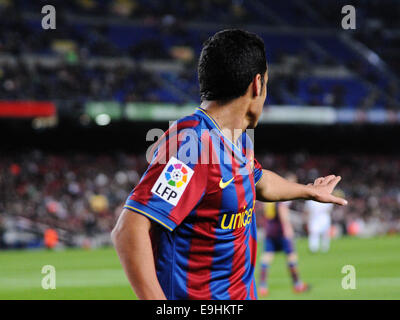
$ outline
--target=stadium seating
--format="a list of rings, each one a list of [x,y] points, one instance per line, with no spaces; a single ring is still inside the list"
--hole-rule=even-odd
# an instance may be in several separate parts
[[[327,105],[350,109],[399,108],[400,93],[397,80],[389,81],[390,77],[364,58],[336,32],[327,24],[321,23],[321,29],[310,31],[307,27],[322,20],[326,11],[314,1],[309,1],[304,7],[294,0],[284,3],[254,1],[250,2],[214,1],[201,4],[196,1],[187,1],[183,7],[179,1],[170,1],[167,6],[159,1],[136,1],[119,3],[110,1],[83,2],[55,2],[58,10],[57,30],[49,31],[41,30],[40,11],[43,1],[34,2],[19,0],[14,3],[14,7],[0,9],[0,41],[2,45],[0,56],[18,58],[18,64],[10,69],[6,60],[0,59],[0,65],[5,85],[1,89],[4,99],[23,99],[29,94],[35,99],[63,99],[67,96],[75,98],[78,102],[101,99],[123,101],[154,101],[197,104],[199,100],[195,67],[195,61],[200,52],[202,41],[219,29],[217,23],[234,23],[238,21],[251,24],[250,29],[256,32],[264,39],[270,68],[271,89],[267,100],[269,104],[297,105]],[[92,70],[84,62],[99,57],[107,57],[117,62],[126,59],[140,63],[145,60],[149,63],[161,60],[171,64],[179,63],[182,67],[178,70],[146,71],[146,80],[142,80],[143,72],[135,76],[136,70],[129,69],[133,74],[127,75],[110,85],[105,79],[115,79],[119,66]],[[171,51],[178,46],[182,46],[192,51],[191,63],[184,62]],[[342,76],[332,73],[321,76],[311,70],[320,68],[347,69],[348,75]],[[14,79],[21,74],[30,75],[33,69],[46,71],[35,74],[36,81],[19,83]],[[38,56],[58,58],[58,63],[43,68],[37,60]],[[85,85],[65,89],[66,74]],[[290,67],[291,60],[296,59],[301,72],[294,72]],[[98,87],[99,82],[107,88],[98,94],[90,89]],[[310,83],[318,83],[318,95],[309,90]],[[291,69],[287,73],[274,72],[274,65],[276,70]],[[226,14],[225,7],[231,8],[235,14]],[[63,60],[74,67],[65,67]],[[15,8],[20,8],[22,13],[16,14]],[[303,29],[289,27],[301,25]],[[107,23],[99,17],[107,17]],[[318,18],[317,10],[322,12]]]

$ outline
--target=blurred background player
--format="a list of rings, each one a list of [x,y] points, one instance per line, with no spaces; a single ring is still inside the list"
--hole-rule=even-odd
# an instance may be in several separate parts
[[[324,252],[328,252],[330,247],[330,242],[331,234],[330,236],[331,224],[331,214],[334,206],[330,204],[321,204],[314,201],[306,201],[305,205],[304,210],[306,214],[308,222],[308,240],[309,250],[313,253],[320,251]],[[336,196],[345,195],[341,191],[336,192]]]
[[[265,296],[269,294],[268,283],[268,278],[270,265],[273,261],[275,252],[284,251],[286,255],[288,269],[292,279],[294,292],[299,293],[304,292],[309,290],[309,285],[300,280],[298,269],[298,257],[294,245],[294,232],[290,220],[290,212],[289,208],[291,201],[285,201],[287,202],[265,203],[264,208],[264,214],[266,219],[265,228],[266,236],[265,234],[264,252],[261,259],[261,274],[259,286],[259,292],[260,296]],[[287,173],[286,178],[291,181],[296,182],[297,180],[296,176],[291,173]]]
[[[46,248],[49,249],[53,249],[57,246],[58,242],[58,234],[56,230],[51,228],[49,228],[45,230],[44,235],[44,243]]]

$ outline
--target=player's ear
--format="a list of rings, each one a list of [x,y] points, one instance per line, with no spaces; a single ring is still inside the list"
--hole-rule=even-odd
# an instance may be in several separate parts
[[[263,80],[264,80],[260,74],[257,74],[253,79],[252,83],[252,87],[253,97],[261,96],[262,94]]]

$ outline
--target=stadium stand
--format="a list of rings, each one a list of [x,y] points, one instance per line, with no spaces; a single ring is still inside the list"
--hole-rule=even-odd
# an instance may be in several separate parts
[[[277,2],[215,0],[206,2],[188,1],[182,6],[180,1],[168,1],[168,5],[161,1],[75,1],[69,2],[55,1],[57,8],[57,29],[50,32],[41,29],[39,12],[43,1],[32,2],[26,1],[5,2],[0,9],[0,57],[2,92],[7,99],[22,99],[29,96],[36,99],[64,99],[64,95],[79,99],[84,95],[86,100],[113,99],[120,101],[138,100],[183,103],[198,103],[195,64],[202,42],[222,25],[228,26],[235,23],[240,23],[261,35],[265,41],[270,68],[270,78],[274,79],[270,92],[268,103],[282,105],[319,105],[355,109],[389,109],[398,110],[400,100],[397,59],[393,59],[397,51],[395,44],[398,38],[394,24],[384,25],[379,22],[379,12],[386,17],[388,9],[383,12],[375,10],[374,1],[363,9],[373,13],[378,25],[373,34],[380,34],[377,38],[366,35],[365,28],[350,35],[341,33],[339,28],[332,28],[334,19],[329,16],[329,11],[340,7],[338,3],[332,2],[323,7],[315,1],[301,2],[293,0],[285,3],[285,11]],[[378,54],[390,68],[383,69],[369,56]],[[121,69],[133,64],[146,65],[125,73],[120,74]],[[15,78],[25,79],[35,72],[35,80],[28,84]],[[155,61],[163,61],[164,68],[151,68]],[[361,14],[360,25],[369,25],[371,19],[363,19]],[[98,95],[99,83],[105,84],[106,88]],[[70,86],[67,82],[79,83],[79,89]],[[320,28],[309,29],[315,23],[320,24]],[[175,93],[170,95],[170,86],[175,87]],[[359,43],[366,51],[355,46],[354,42]],[[386,1],[396,8],[393,1]],[[132,97],[132,90],[138,96]],[[144,73],[146,66],[151,69]]]

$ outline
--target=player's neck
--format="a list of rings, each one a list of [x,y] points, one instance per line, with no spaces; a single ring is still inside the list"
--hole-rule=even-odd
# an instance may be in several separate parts
[[[239,99],[236,99],[231,102],[222,105],[215,101],[204,101],[201,105],[202,108],[206,110],[209,115],[215,120],[222,131],[235,142],[249,125],[249,121],[247,115],[247,106],[244,105],[244,102]]]

